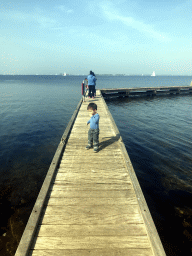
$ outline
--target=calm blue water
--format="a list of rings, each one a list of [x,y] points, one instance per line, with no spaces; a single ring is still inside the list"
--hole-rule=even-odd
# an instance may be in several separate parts
[[[172,254],[166,246],[173,246],[173,251],[180,250],[170,237],[177,232],[184,232],[175,228],[176,222],[171,222],[177,214],[174,207],[186,207],[192,209],[192,107],[191,95],[176,96],[172,95],[152,98],[122,99],[115,99],[106,101],[121,134],[156,225],[168,255],[181,255],[178,253]],[[8,184],[12,186],[9,198],[11,205],[17,205],[22,197],[32,202],[36,199],[46,174],[62,135],[81,97],[81,83],[84,77],[80,76],[63,77],[59,76],[0,76],[0,185],[2,189]],[[112,88],[147,87],[190,85],[192,77],[150,77],[140,76],[115,77],[97,76],[97,88]]]

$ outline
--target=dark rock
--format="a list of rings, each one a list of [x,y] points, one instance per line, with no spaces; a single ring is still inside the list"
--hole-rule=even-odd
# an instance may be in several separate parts
[[[27,202],[23,199],[21,199],[21,204],[25,204]]]

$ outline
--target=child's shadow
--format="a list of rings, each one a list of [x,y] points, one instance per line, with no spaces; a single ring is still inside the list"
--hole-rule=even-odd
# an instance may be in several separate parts
[[[99,150],[97,151],[100,151],[105,148],[112,144],[113,144],[113,143],[118,141],[120,137],[120,133],[119,132],[116,136],[108,137],[102,137],[105,138],[110,138],[107,140],[103,141],[99,143]]]

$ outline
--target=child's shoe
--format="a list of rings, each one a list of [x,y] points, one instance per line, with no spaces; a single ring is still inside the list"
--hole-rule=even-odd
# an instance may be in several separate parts
[[[94,99],[93,95],[92,98],[93,99]]]
[[[91,148],[92,146],[88,144],[86,147],[87,150]]]
[[[98,147],[94,147],[94,152],[95,154],[98,150]]]

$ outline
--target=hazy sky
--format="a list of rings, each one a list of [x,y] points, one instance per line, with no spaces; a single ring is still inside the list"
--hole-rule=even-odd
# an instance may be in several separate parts
[[[5,1],[0,2],[0,47],[1,56],[0,69],[0,74],[57,74],[65,72],[71,74],[88,74],[91,68],[97,74],[151,74],[154,70],[157,75],[165,75],[169,74],[178,75],[192,75],[192,0],[158,0],[116,1],[110,0],[106,1],[66,0],[62,1],[56,0],[23,0]]]

